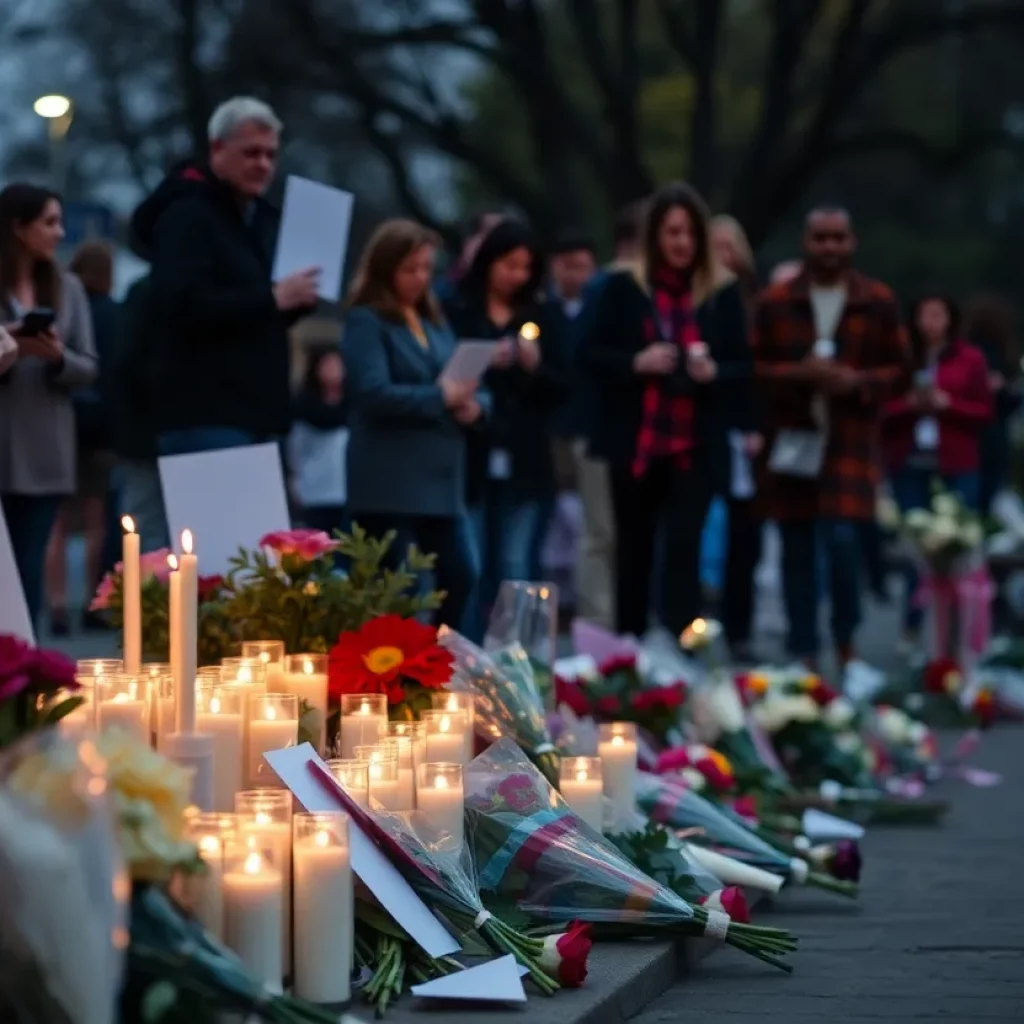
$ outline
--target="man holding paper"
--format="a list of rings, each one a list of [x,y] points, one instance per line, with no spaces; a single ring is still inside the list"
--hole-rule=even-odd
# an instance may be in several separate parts
[[[262,197],[274,176],[281,124],[270,107],[255,99],[239,97],[220,105],[209,121],[210,162],[189,161],[177,167],[135,213],[132,226],[139,242],[151,253],[153,322],[159,327],[153,338],[148,391],[159,431],[159,454],[168,455],[240,446],[283,437],[290,425],[289,357],[288,328],[317,305],[318,268],[310,268],[271,283],[271,265],[279,215]]]

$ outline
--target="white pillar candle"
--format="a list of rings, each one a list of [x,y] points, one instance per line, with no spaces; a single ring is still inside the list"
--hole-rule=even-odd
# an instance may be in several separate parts
[[[463,692],[445,692],[432,694],[432,709],[440,711],[445,711],[453,713],[461,712],[465,720],[464,741],[465,750],[462,760],[467,765],[473,758],[475,751],[475,694]],[[430,758],[435,761],[440,758]]]
[[[399,774],[400,788],[404,785],[408,785],[410,775],[412,786],[412,802],[410,806],[415,807],[415,797],[416,775],[419,765],[426,761],[425,750],[425,725],[421,722],[399,722],[388,722],[388,737],[396,741],[399,755]]]
[[[417,777],[417,814],[433,834],[439,837],[441,848],[453,852],[461,849],[464,837],[464,802],[463,769],[461,764],[438,764],[427,762],[420,766]]]
[[[268,864],[257,850],[244,851],[240,864],[225,872],[223,878],[223,900],[225,943],[239,958],[249,974],[273,992],[281,992],[283,951],[282,946],[283,888],[282,873]]]
[[[326,743],[326,722],[328,707],[327,655],[300,654],[287,656],[285,660],[284,690],[298,697],[301,725],[312,735],[312,742],[318,753],[323,753]]]
[[[198,707],[196,718],[197,732],[213,737],[214,746],[213,787],[213,809],[219,813],[233,810],[235,795],[244,785],[244,732],[242,710],[243,696],[236,688],[219,687],[201,689],[197,697]]]
[[[249,703],[250,712],[248,756],[248,779],[250,784],[279,785],[279,779],[262,756],[267,752],[298,745],[298,717],[296,696],[289,694],[269,693],[251,696]]]
[[[381,694],[342,694],[341,699],[341,710],[339,740],[339,756],[343,759],[353,759],[356,746],[373,745],[387,733],[387,697]]]
[[[173,681],[170,674],[159,675],[144,669],[143,677],[147,687],[150,710],[150,726],[155,746],[158,751],[165,751],[165,738],[175,731],[175,704],[173,692]]]
[[[188,819],[188,837],[195,842],[205,871],[193,876],[189,889],[193,913],[208,932],[220,941],[224,942],[224,916],[223,883],[226,844],[236,838],[234,815],[197,814]]]
[[[339,814],[300,814],[294,820],[293,870],[295,967],[294,976],[294,994],[299,998],[320,1004],[336,1004],[346,1002],[350,997],[350,978],[353,960],[354,930],[354,896],[348,844],[348,817]]]
[[[173,681],[176,703],[176,733],[190,735],[195,733],[195,683],[197,664],[198,588],[198,566],[197,557],[193,551],[193,539],[191,531],[187,529],[181,533],[182,552],[179,571],[180,590],[179,620],[177,624],[179,651],[179,676]],[[172,620],[171,628],[174,632],[175,625]]]
[[[170,569],[168,580],[168,630],[169,662],[171,667],[172,687],[177,694],[182,677],[182,660],[181,635],[179,625],[182,616],[181,601],[181,579],[177,555],[168,554],[168,565]],[[175,730],[177,727],[177,709],[175,705]]]
[[[611,826],[616,829],[626,828],[635,814],[637,767],[637,745],[635,723],[605,723],[600,726],[598,753],[601,761],[604,790],[612,805],[612,815]]]
[[[390,811],[402,811],[412,809],[403,803],[399,782],[397,749],[385,738],[379,744],[371,746],[359,746],[355,748],[355,759],[367,762],[370,804],[371,810],[375,800],[384,809]]]
[[[425,761],[429,763],[464,763],[466,756],[466,741],[465,737],[467,726],[465,713],[461,711],[453,712],[446,710],[434,710],[424,712],[422,717],[425,727]]]
[[[352,800],[361,808],[365,810],[369,809],[369,765],[367,761],[352,759],[330,759],[326,762],[334,778]]]
[[[81,695],[86,697],[86,703],[82,707],[85,711],[84,731],[96,731],[99,727],[99,703],[98,684],[109,677],[122,675],[124,671],[123,661],[119,659],[81,659],[76,662],[75,678],[81,688]],[[77,732],[79,722],[69,727]]]
[[[108,678],[99,684],[96,697],[99,702],[99,729],[120,728],[135,735],[148,746],[150,742],[149,707],[143,688],[138,679],[124,675]]]
[[[604,804],[602,766],[600,759],[592,757],[563,757],[560,762],[560,773],[559,790],[563,799],[576,816],[591,828],[600,833],[603,827],[603,808]]]
[[[236,688],[242,697],[243,735],[243,745],[245,770],[248,771],[249,755],[249,738],[250,700],[255,695],[266,692],[265,679],[266,667],[255,659],[240,657],[230,657],[220,660],[220,683]]]
[[[141,668],[141,585],[140,562],[140,536],[135,530],[134,520],[126,514],[121,521],[124,532],[122,542],[123,659],[126,673],[137,676]]]
[[[285,646],[282,640],[256,640],[254,641],[243,641],[241,653],[243,658],[248,658],[256,660],[264,666],[266,687],[268,693],[279,693],[288,692],[285,683]]]

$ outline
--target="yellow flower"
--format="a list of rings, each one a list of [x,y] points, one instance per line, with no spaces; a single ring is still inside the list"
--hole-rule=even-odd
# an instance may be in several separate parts
[[[943,678],[943,686],[948,694],[955,694],[960,690],[963,680],[961,673],[954,670],[947,673]]]
[[[769,681],[767,675],[762,672],[753,672],[746,677],[747,689],[753,696],[761,696],[765,694],[769,687]]]
[[[83,768],[76,748],[70,744],[60,744],[52,748],[35,752],[18,762],[8,779],[9,788],[41,809],[62,826],[71,828],[83,826],[90,815],[88,784],[82,789],[80,772]],[[94,753],[95,748],[88,744],[88,749]],[[101,790],[105,788],[99,778]]]
[[[731,776],[733,773],[731,763],[727,757],[717,750],[713,748],[708,748],[706,757],[713,762],[720,772],[724,775]]]

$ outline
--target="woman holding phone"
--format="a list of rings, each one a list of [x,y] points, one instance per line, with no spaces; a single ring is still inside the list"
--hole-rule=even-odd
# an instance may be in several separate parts
[[[0,190],[0,319],[17,345],[17,357],[0,377],[0,504],[6,521],[30,616],[37,621],[42,601],[44,560],[47,542],[62,499],[76,490],[75,414],[71,394],[76,389],[88,386],[97,374],[97,362],[87,297],[79,279],[63,272],[54,258],[63,233],[61,202],[56,192],[20,182]]]

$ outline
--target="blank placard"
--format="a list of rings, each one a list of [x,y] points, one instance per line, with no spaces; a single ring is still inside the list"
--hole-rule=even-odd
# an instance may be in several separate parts
[[[182,529],[193,531],[200,570],[204,575],[225,573],[240,547],[254,549],[266,533],[289,529],[290,523],[280,450],[274,443],[159,458],[159,468],[171,537],[176,547]],[[146,540],[143,536],[142,545],[146,550]]]
[[[33,626],[26,601],[19,572],[14,557],[13,549],[8,529],[2,508],[0,508],[0,634],[12,634],[34,644],[35,640]]]

